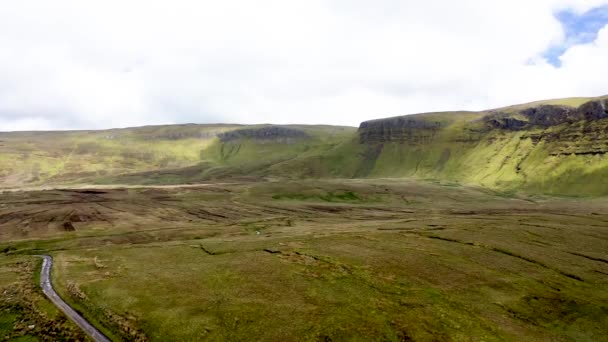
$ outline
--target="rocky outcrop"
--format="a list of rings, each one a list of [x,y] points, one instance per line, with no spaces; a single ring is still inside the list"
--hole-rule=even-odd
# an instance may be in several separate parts
[[[597,120],[608,118],[608,99],[601,100],[588,102],[584,104],[578,108],[578,112],[581,117],[586,120],[592,121]]]
[[[495,128],[512,131],[526,130],[530,129],[532,131],[521,136],[522,139],[530,139],[534,144],[545,143],[550,155],[555,156],[578,155],[603,155],[608,154],[608,102],[605,98],[585,103],[577,108],[564,106],[546,105],[525,109],[515,113],[494,112],[484,118],[488,128]]]
[[[608,155],[608,99],[598,99],[584,104],[578,108],[558,105],[542,105],[515,111],[493,111],[478,120],[468,122],[461,130],[450,130],[449,134],[440,133],[449,125],[449,120],[436,120],[437,116],[425,114],[390,118],[363,122],[359,129],[360,143],[370,145],[369,156],[375,156],[377,151],[373,147],[392,142],[415,146],[436,143],[439,139],[445,142],[474,144],[487,138],[489,142],[513,131],[522,132],[520,139],[530,139],[534,145],[544,143],[550,155],[556,156],[569,155]],[[367,153],[364,157],[368,159]]]
[[[521,114],[528,119],[528,125],[547,127],[565,123],[571,123],[579,120],[576,109],[570,107],[550,105],[544,105],[537,107],[529,108],[521,111]]]
[[[495,117],[487,117],[486,120],[487,125],[491,128],[503,129],[508,130],[514,131],[524,129],[528,124],[528,122],[508,117],[503,117],[497,116]]]
[[[595,121],[608,118],[608,100],[603,99],[588,102],[577,108],[565,106],[551,105],[543,105],[526,109],[513,113],[507,113],[499,111],[493,113],[485,117],[484,119],[489,128],[495,128],[507,130],[521,130],[534,127],[547,127],[556,126],[564,124],[570,124],[584,120],[589,121]]]
[[[294,142],[297,140],[309,138],[309,136],[306,132],[296,129],[278,126],[270,126],[268,127],[242,129],[231,131],[219,134],[218,136],[221,142],[225,143],[239,140],[248,139],[264,141],[268,141],[288,143]]]
[[[386,119],[367,121],[360,124],[359,131],[360,143],[376,143],[395,142],[406,143],[414,145],[427,143],[431,142],[439,130],[445,126],[442,122],[413,117],[409,117],[405,116]]]
[[[218,130],[216,131],[188,131],[182,132],[178,131],[172,132],[168,132],[161,134],[142,138],[145,140],[170,140],[193,139],[210,139],[216,137],[222,132]]]

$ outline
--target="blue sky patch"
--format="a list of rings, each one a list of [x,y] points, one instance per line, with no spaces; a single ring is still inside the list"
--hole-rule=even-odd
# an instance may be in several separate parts
[[[559,57],[570,47],[577,44],[582,44],[592,42],[596,39],[599,31],[608,24],[608,6],[603,6],[591,10],[582,14],[578,14],[570,10],[560,12],[556,13],[556,17],[562,24],[564,28],[566,36],[566,40],[564,44],[552,47],[543,55],[551,64],[558,67],[562,65]]]

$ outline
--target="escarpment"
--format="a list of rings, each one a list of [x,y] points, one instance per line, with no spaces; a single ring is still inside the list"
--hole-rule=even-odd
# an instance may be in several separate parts
[[[305,139],[309,137],[307,133],[301,130],[286,127],[276,126],[271,126],[267,127],[242,129],[241,129],[218,134],[220,141],[224,143],[236,141],[244,139],[250,139],[262,141],[269,141],[285,143],[295,142],[296,140]]]
[[[444,142],[477,144],[486,136],[492,141],[499,137],[508,137],[512,133],[522,132],[521,139],[531,139],[534,145],[544,142],[552,155],[591,155],[608,153],[608,99],[604,98],[587,102],[578,107],[546,104],[515,110],[495,110],[487,112],[480,112],[478,118],[470,120],[456,129],[451,130],[450,134],[444,134],[452,124],[451,120],[439,120],[436,114],[421,114],[368,121],[361,123],[358,131],[360,144],[373,144],[397,143],[415,146],[433,144],[440,140]],[[458,115],[454,113],[446,113],[445,116]]]
[[[422,144],[426,144],[432,142],[437,133],[445,124],[439,121],[430,120],[426,120],[422,118],[410,117],[397,117],[393,118],[368,121],[361,123],[359,130],[360,143],[376,143],[395,142],[406,143],[411,145]]]
[[[557,105],[544,105],[528,108],[518,111],[513,112],[493,111],[483,119],[489,128],[495,128],[514,131],[535,128],[546,128],[566,124],[572,124],[581,121],[595,121],[608,118],[608,100],[604,99],[590,101],[577,108]]]
[[[417,114],[362,122],[358,128],[317,125],[285,125],[191,124],[151,126],[94,131],[30,132],[0,133],[0,187],[13,188],[27,185],[98,184],[180,184],[222,179],[339,178],[415,178],[471,184],[508,191],[526,191],[564,195],[608,195],[608,118],[608,96],[593,98],[573,98],[548,100],[478,112],[462,111]]]
[[[528,121],[521,127],[531,132],[523,135],[522,139],[530,138],[534,144],[543,143],[552,156],[579,155],[602,155],[608,153],[608,108],[606,99],[590,101],[577,108],[547,105],[523,110],[520,114],[524,116]],[[501,127],[508,130],[513,128]]]

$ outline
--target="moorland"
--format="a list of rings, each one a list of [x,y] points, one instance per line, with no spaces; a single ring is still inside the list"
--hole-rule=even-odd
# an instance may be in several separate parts
[[[608,336],[608,117],[605,97],[552,100],[480,112],[431,113],[368,121],[359,127],[307,126],[174,125],[94,131],[0,133],[0,338],[23,340],[80,340],[88,338],[45,299],[37,285],[42,253],[55,257],[52,280],[61,297],[113,340],[220,340],[332,340],[491,340],[602,341]]]

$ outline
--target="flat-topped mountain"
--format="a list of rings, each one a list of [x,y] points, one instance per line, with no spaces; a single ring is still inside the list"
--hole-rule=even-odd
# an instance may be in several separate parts
[[[608,194],[608,133],[608,99],[604,97],[587,99],[570,99],[546,101],[479,112],[454,112],[419,114],[363,122],[358,130],[360,144],[366,146],[367,168],[366,177],[384,177],[405,176],[477,184],[493,188],[506,190],[525,189],[535,192],[561,194]]]
[[[503,191],[523,191],[536,193],[566,195],[608,195],[608,97],[548,100],[479,112],[450,112],[407,115],[363,122],[358,129],[351,127],[291,125],[171,125],[95,131],[37,132],[0,133],[0,187],[10,187],[102,183],[171,184],[198,182],[212,179],[347,178],[409,177],[478,185]]]

